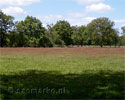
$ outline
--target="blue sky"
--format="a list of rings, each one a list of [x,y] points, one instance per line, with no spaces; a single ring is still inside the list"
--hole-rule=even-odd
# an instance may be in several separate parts
[[[24,20],[24,18],[28,15],[33,16],[39,18],[42,22],[44,26],[47,24],[55,24],[57,20],[65,20],[69,21],[71,25],[86,25],[94,19],[100,17],[107,17],[116,23],[115,27],[118,28],[119,28],[125,25],[125,4],[125,0],[0,0],[0,9],[5,13],[9,15],[11,15],[15,17],[15,20]]]

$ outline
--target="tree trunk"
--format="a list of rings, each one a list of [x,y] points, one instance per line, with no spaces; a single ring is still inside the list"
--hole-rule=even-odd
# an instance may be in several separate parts
[[[115,47],[116,49],[116,45],[117,45],[115,40]]]
[[[103,47],[102,43],[101,45],[101,49]]]
[[[5,41],[4,42],[5,38],[4,40],[5,36],[5,35],[2,31],[0,39],[0,47],[4,47]]]
[[[115,47],[116,49],[116,45],[115,43]]]

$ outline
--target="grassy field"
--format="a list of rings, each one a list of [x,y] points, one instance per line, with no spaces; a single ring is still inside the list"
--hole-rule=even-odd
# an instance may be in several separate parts
[[[125,91],[125,66],[124,62],[125,56],[124,48],[98,48],[91,47],[93,48],[0,48],[0,53],[1,51],[0,58],[0,98],[3,99],[40,99],[124,99]]]

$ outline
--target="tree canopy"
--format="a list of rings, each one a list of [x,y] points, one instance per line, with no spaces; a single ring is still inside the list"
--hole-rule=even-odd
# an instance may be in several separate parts
[[[71,37],[72,33],[70,24],[68,23],[70,22],[64,21],[58,21],[53,27],[55,31],[56,33],[57,31],[57,33],[60,37],[61,40],[64,41],[66,45],[71,45],[72,41]]]
[[[55,25],[51,24],[52,25],[47,25],[47,27],[43,27],[43,25],[41,21],[35,17],[29,16],[28,16],[22,21],[14,21],[14,17],[4,14],[1,10],[0,13],[0,47],[49,47],[60,46],[58,47],[73,45],[71,46],[76,46],[95,45],[99,45],[102,47],[105,45],[125,45],[125,26],[122,27],[122,34],[120,37],[118,30],[114,29],[114,27],[115,23],[108,18],[104,17],[99,18],[95,19],[92,21],[86,26],[83,25],[79,26],[71,26],[69,22],[64,20],[57,21]]]
[[[111,21],[107,18],[103,17],[104,18],[99,18],[95,19],[90,23],[87,25],[87,33],[89,34],[88,38],[89,37],[90,44],[99,45],[102,47],[104,45],[109,45],[113,44],[114,40],[114,38],[115,38],[117,34],[114,28],[113,29],[114,24],[115,23]]]

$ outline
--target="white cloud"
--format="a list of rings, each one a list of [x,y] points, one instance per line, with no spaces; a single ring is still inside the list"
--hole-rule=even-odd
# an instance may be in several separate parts
[[[115,22],[117,27],[119,27],[119,29],[120,33],[122,33],[122,31],[121,27],[125,26],[125,19],[120,19],[118,20],[114,20],[114,22]],[[120,34],[120,35],[121,35],[121,34]]]
[[[84,17],[79,19],[73,18],[66,18],[65,20],[69,21],[70,24],[74,26],[74,25],[78,25],[78,26],[82,25],[86,25],[92,21],[92,20],[96,18],[94,17]]]
[[[80,18],[85,16],[85,14],[80,12],[71,12],[73,13],[69,13],[68,12],[67,17],[72,18]]]
[[[77,3],[81,5],[86,4],[91,4],[103,2],[105,0],[75,0]]]
[[[42,19],[40,20],[46,23],[50,23],[56,20],[61,20],[62,16],[63,15],[50,15],[46,16],[37,16],[37,18]]]
[[[110,5],[102,4],[104,3],[100,3],[98,4],[94,4],[90,5],[85,8],[85,11],[90,12],[97,12],[101,13],[109,11],[112,11],[113,9]]]
[[[94,17],[87,17],[83,19],[88,23],[89,23],[93,20],[97,18]]]
[[[16,15],[24,14],[28,13],[21,8],[19,7],[9,7],[7,8],[3,8],[2,11],[7,14],[10,15]]]
[[[74,14],[76,13],[71,13],[64,15],[55,15],[41,16],[36,16],[37,18],[41,20],[44,24],[45,27],[47,24],[52,24],[53,23],[54,25],[57,21],[61,20],[65,20],[69,22],[72,26],[79,25],[77,26],[83,25],[87,25],[89,23],[94,19],[96,18],[94,17],[87,17],[83,14],[79,12],[77,12],[76,15],[75,14],[73,18],[73,14]]]
[[[0,7],[3,6],[22,6],[29,5],[33,3],[40,2],[40,0],[0,0]]]
[[[124,23],[125,25],[125,19],[122,19],[118,20],[114,20],[115,23]]]

